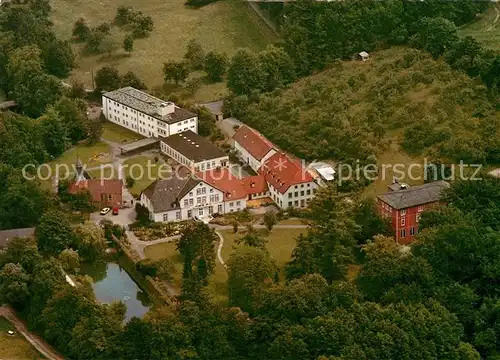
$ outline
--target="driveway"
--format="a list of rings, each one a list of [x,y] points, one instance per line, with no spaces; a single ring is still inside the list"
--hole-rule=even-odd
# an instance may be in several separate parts
[[[227,138],[232,139],[232,138],[236,131],[233,126],[242,126],[243,124],[242,122],[237,119],[233,117],[230,117],[217,122],[217,125],[222,132]]]

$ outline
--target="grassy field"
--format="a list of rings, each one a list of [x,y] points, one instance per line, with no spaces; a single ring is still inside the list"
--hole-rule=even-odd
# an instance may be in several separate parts
[[[141,156],[136,156],[124,162],[124,172],[125,178],[129,176],[133,177],[135,180],[134,186],[130,188],[130,191],[134,196],[139,194],[143,190],[158,178],[160,168],[167,169],[167,165],[160,162],[156,163],[153,156],[147,156],[139,155]],[[163,177],[168,176],[168,172],[162,170],[160,175]]]
[[[149,38],[135,40],[134,49],[130,57],[120,49],[126,33],[117,28],[113,28],[112,35],[116,40],[119,50],[110,57],[106,54],[94,56],[78,56],[79,67],[71,75],[85,82],[87,86],[91,87],[91,72],[96,71],[105,64],[116,66],[122,73],[133,69],[150,89],[163,84],[162,63],[169,60],[180,60],[184,55],[186,45],[190,39],[196,39],[209,51],[213,49],[232,55],[238,47],[246,47],[256,51],[264,48],[267,44],[278,41],[277,37],[264,23],[243,1],[222,1],[197,9],[189,8],[184,5],[185,0],[169,0],[165,1],[153,0],[123,0],[118,3],[108,0],[51,0],[53,11],[52,19],[57,33],[63,38],[70,38],[73,25],[79,17],[83,17],[91,27],[104,22],[112,22],[118,5],[130,6],[152,16],[155,28]],[[222,91],[220,83],[204,87],[194,96],[200,101],[210,100]],[[81,45],[75,45],[76,54],[81,54]]]
[[[276,261],[278,266],[281,268],[290,260],[293,249],[295,245],[295,240],[301,233],[305,233],[306,229],[275,229],[269,235],[266,230],[262,230],[261,234],[268,239],[267,248],[271,255]],[[175,266],[177,271],[174,277],[173,286],[180,289],[181,285],[182,269],[182,256],[177,252],[175,243],[164,243],[149,246],[145,248],[145,253],[147,257],[154,260],[164,258],[170,259]],[[227,273],[220,263],[216,260],[216,265],[215,272],[211,280],[209,285],[212,295],[216,301],[223,302],[227,300]],[[234,233],[230,230],[221,232],[224,237],[224,245],[222,251],[222,257],[226,262],[231,254],[239,245],[235,244],[235,240],[243,236],[243,232]]]
[[[52,177],[55,176],[57,172],[60,179],[74,175],[74,166],[76,166],[78,157],[87,168],[95,167],[103,164],[107,164],[111,162],[112,158],[110,151],[110,147],[104,142],[97,142],[90,145],[83,144],[75,146],[64,153],[58,158],[48,163],[51,170]],[[42,166],[40,173],[44,179],[48,175],[48,169]],[[50,188],[51,178],[42,182],[42,186],[45,188]],[[92,176],[98,177],[99,171],[92,172]],[[57,165],[67,165],[65,166],[60,166],[58,170],[56,169]]]
[[[101,137],[104,139],[119,143],[126,143],[141,139],[144,137],[130,130],[108,121],[103,124],[103,131]]]
[[[460,28],[458,33],[462,36],[471,36],[473,37],[487,47],[494,50],[500,50],[500,4],[492,3],[488,11],[481,15],[481,17],[477,20]]]
[[[8,336],[7,331],[11,330],[15,331],[15,329],[10,322],[3,317],[0,317],[0,359],[11,360],[32,360],[45,359],[42,355],[38,353],[24,337],[16,332],[14,336]]]

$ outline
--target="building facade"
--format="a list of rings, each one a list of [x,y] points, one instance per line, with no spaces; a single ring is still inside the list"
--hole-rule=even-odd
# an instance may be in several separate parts
[[[182,179],[174,178],[156,181],[144,190],[141,194],[141,203],[149,210],[151,219],[156,222],[166,222],[188,220],[196,217],[201,219],[217,213],[224,214],[242,210],[246,208],[246,194],[242,191],[243,187],[241,180],[231,177],[227,169],[215,170],[213,175],[209,172],[201,173]]]
[[[395,183],[390,185],[387,193],[377,196],[377,207],[378,211],[383,217],[390,218],[392,228],[396,242],[402,244],[407,244],[411,243],[418,232],[420,218],[423,212],[439,204],[440,202],[442,191],[448,188],[449,184],[444,181],[436,181],[426,184],[412,187],[408,185]]]
[[[259,172],[264,178],[268,186],[270,197],[280,208],[297,207],[307,207],[309,203],[315,195],[318,185],[308,171],[302,167],[299,163],[291,159],[283,153],[276,153],[267,159],[267,160],[261,168]]]
[[[163,153],[175,160],[179,163],[189,168],[194,172],[210,170],[228,166],[229,162],[229,158],[227,154],[216,146],[204,138],[190,130],[178,133],[165,138],[161,137],[160,142],[160,148]]]
[[[273,144],[258,132],[243,124],[236,132],[233,137],[233,144],[234,148],[238,153],[238,155],[243,162],[257,172],[268,159],[277,152]]]
[[[102,96],[102,110],[106,119],[141,135],[147,137],[155,137],[164,136],[164,137],[184,131],[190,130],[197,133],[198,129],[198,120],[197,115],[189,111],[176,106],[173,102],[167,102],[157,98],[144,92],[131,87],[124,88],[104,93]]]

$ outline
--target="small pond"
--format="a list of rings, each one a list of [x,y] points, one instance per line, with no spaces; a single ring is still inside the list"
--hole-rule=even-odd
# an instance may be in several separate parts
[[[83,273],[93,278],[94,282],[92,286],[97,300],[102,303],[110,303],[114,301],[121,301],[126,305],[127,309],[125,316],[125,322],[134,316],[141,317],[149,310],[150,302],[147,295],[118,263],[112,262],[101,262],[95,263],[90,266],[83,266]]]

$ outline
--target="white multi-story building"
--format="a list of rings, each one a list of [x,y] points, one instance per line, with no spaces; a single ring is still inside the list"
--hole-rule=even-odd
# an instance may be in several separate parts
[[[227,167],[229,163],[229,158],[227,154],[209,141],[201,136],[189,130],[184,132],[175,134],[165,138],[160,137],[160,148],[163,153],[177,161],[179,163],[197,172],[200,171],[211,170],[223,167]]]
[[[189,130],[197,133],[198,129],[198,120],[197,115],[189,111],[176,106],[173,102],[164,101],[137,89],[129,87],[119,89],[102,94],[102,110],[106,119],[110,121],[146,137],[152,137],[167,136]]]
[[[270,196],[275,203],[281,208],[298,207],[306,207],[314,196],[318,185],[314,180],[310,173],[302,166],[288,157],[283,153],[276,153],[264,163],[259,172],[264,178],[268,186]]]
[[[245,125],[242,125],[233,136],[234,148],[237,151],[240,158],[244,163],[250,166],[253,170],[257,172],[268,158],[277,152],[273,144],[258,132]]]
[[[187,220],[197,217],[202,219],[216,213],[223,214],[243,210],[246,206],[247,196],[244,187],[243,182],[232,175],[227,168],[223,168],[201,173],[185,178],[173,177],[169,179],[155,181],[141,193],[141,203],[148,208],[152,220],[158,222],[165,222]]]

